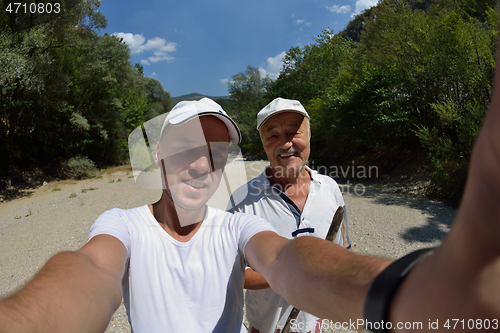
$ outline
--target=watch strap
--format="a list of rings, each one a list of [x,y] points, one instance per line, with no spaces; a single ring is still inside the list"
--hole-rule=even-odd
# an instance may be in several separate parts
[[[408,274],[417,262],[433,252],[435,248],[426,248],[412,252],[393,262],[382,271],[376,278],[369,290],[364,306],[365,331],[379,333],[390,331],[386,324],[388,320],[388,311],[393,298],[398,288]],[[376,325],[370,325],[369,329],[366,328],[368,322]]]

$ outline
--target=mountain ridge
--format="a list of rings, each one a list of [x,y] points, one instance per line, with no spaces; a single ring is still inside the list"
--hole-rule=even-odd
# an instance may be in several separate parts
[[[198,100],[204,97],[207,97],[213,100],[224,99],[229,99],[230,97],[229,95],[225,96],[211,96],[198,93],[192,93],[184,95],[183,95],[176,97],[172,97],[171,106],[175,106],[178,102],[183,101],[189,101]]]

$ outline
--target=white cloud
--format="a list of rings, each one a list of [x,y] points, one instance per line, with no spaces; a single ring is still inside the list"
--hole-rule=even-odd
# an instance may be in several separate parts
[[[139,34],[124,33],[120,32],[121,33],[114,33],[113,35],[123,38],[123,41],[130,47],[132,54],[147,53],[152,51],[153,55],[141,60],[141,64],[147,65],[161,61],[165,61],[170,62],[176,59],[168,53],[176,51],[176,43],[172,42],[168,42],[164,39],[159,37],[155,37],[148,40],[144,43],[146,40],[143,35]]]
[[[341,6],[339,7],[338,5],[334,5],[330,7],[326,6],[326,8],[330,10],[331,12],[339,14],[346,14],[350,12],[351,11],[351,7],[347,5]]]
[[[352,16],[358,15],[366,9],[370,8],[378,4],[378,0],[357,0],[355,6],[355,10]]]
[[[286,52],[284,51],[279,54],[273,57],[271,57],[267,58],[267,65],[265,68],[261,67],[259,69],[260,75],[266,77],[264,76],[269,75],[272,79],[276,79],[277,78],[282,67],[283,61],[284,56],[285,58]]]
[[[311,22],[307,22],[303,19],[299,19],[295,21],[295,24],[299,25],[303,24],[309,27],[313,24]]]
[[[282,67],[283,59],[286,55],[286,51],[284,51],[279,54],[273,57],[268,57],[266,61],[267,65],[265,67],[259,67],[258,70],[262,78],[268,76],[273,80],[277,78]],[[219,81],[226,86],[228,83],[234,82],[228,78],[224,78]]]
[[[139,47],[138,53],[142,53],[144,51],[156,50],[164,52],[172,52],[176,51],[176,43],[170,42],[166,43],[166,40],[162,38],[158,37],[155,37],[149,40],[148,40],[146,44]]]
[[[125,43],[129,46],[132,53],[132,54],[136,53],[140,53],[138,51],[142,46],[145,40],[144,36],[141,34],[137,34],[118,32],[120,33],[114,33],[115,36],[122,38]]]
[[[165,52],[159,51],[155,51],[154,54],[154,56],[150,57],[148,57],[147,61],[154,63],[164,60],[165,60],[168,62],[170,62],[174,60],[175,58],[169,55]]]
[[[272,72],[278,72],[281,70],[283,62],[283,59],[287,53],[284,51],[274,57],[269,57],[267,60],[268,66],[268,70]]]
[[[265,77],[267,76],[271,77],[271,73],[267,72],[264,68],[260,67],[258,69],[261,77]]]
[[[150,75],[152,76],[156,76],[156,72],[154,72]]]

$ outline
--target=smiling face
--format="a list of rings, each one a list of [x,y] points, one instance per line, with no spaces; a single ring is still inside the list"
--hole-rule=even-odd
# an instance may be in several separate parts
[[[310,152],[310,133],[307,118],[296,112],[282,112],[273,116],[266,120],[260,129],[260,134],[264,149],[270,162],[271,167],[275,175],[281,173],[285,177],[297,177],[307,163]]]
[[[188,211],[195,211],[203,207],[213,194],[217,190],[228,155],[229,137],[227,128],[222,121],[213,116],[203,116],[199,118],[195,118],[180,126],[170,126],[160,142],[159,163],[163,176],[166,181],[165,192],[172,199],[176,206]]]

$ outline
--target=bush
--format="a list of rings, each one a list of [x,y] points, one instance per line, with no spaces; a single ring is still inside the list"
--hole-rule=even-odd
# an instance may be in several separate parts
[[[97,169],[93,161],[86,157],[80,156],[75,157],[71,157],[68,161],[64,162],[59,173],[62,178],[74,178],[78,179],[87,178],[94,176],[97,171]]]
[[[458,206],[465,187],[469,161],[473,146],[482,124],[488,106],[484,101],[479,102],[475,101],[460,105],[451,100],[444,103],[431,105],[438,117],[439,121],[432,129],[424,126],[419,127],[416,133],[423,147],[427,148],[435,171],[431,175],[437,187],[434,192],[438,198],[444,199],[449,204],[453,206]]]

